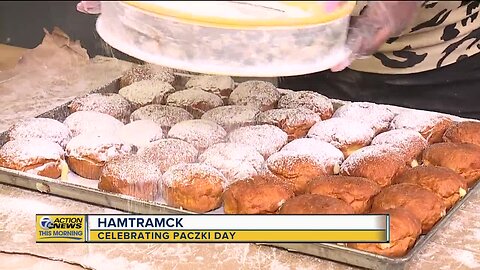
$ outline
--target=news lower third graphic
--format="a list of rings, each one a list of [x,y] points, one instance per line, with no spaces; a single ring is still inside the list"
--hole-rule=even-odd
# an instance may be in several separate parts
[[[36,215],[36,243],[48,242],[65,243],[79,242],[98,243],[313,243],[346,243],[350,242],[381,243],[389,242],[389,215],[383,215],[130,215],[126,214],[114,215]]]

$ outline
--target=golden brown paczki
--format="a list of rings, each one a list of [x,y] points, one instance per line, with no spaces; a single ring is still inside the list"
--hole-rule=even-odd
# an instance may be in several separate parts
[[[401,156],[400,152],[391,147],[382,145],[376,145],[374,146],[369,146],[359,149],[348,157],[343,163],[340,168],[340,174],[346,176],[364,177],[374,181],[383,187],[390,185],[393,178],[405,168],[405,163]]]
[[[372,205],[372,211],[384,211],[396,208],[405,208],[417,217],[422,222],[422,232],[427,233],[446,213],[446,208],[440,196],[426,188],[414,184],[406,183],[400,183],[402,184],[397,184],[384,188],[379,194],[374,197]]]
[[[224,204],[224,212],[227,214],[275,214],[287,199],[293,198],[294,194],[290,186],[278,181],[276,178],[258,175],[244,180],[235,182],[227,188],[223,196]]]
[[[319,176],[307,184],[306,193],[309,194],[315,194],[327,196],[339,199],[346,202],[354,208],[356,214],[361,214],[370,211],[373,197],[380,192],[381,188],[377,183],[366,178],[358,177],[353,177],[334,175]]]
[[[287,183],[293,186],[294,190],[297,195],[304,193],[307,183],[318,176],[325,175],[331,175],[337,173],[344,158],[343,153],[332,145],[312,138],[301,138],[293,141],[284,146],[279,152],[275,153],[268,158],[266,162],[267,168],[275,175]]]
[[[162,174],[158,167],[138,155],[127,154],[115,158],[109,161],[107,161],[102,171],[98,185],[98,189],[102,190],[131,196],[148,201],[153,201],[158,198],[159,190],[159,186]]]
[[[472,121],[466,121],[462,122],[459,122],[448,128],[443,137],[445,142],[464,143],[471,143],[480,146],[480,122]]]
[[[185,163],[171,166],[164,174],[162,178],[162,185],[163,197],[168,205],[199,213],[204,213],[219,208],[222,202],[222,196],[226,183],[226,179],[221,172],[208,165],[199,163]]]
[[[412,183],[426,188],[434,192],[442,198],[447,209],[449,209],[460,199],[466,194],[467,188],[464,178],[449,168],[433,166],[419,166],[417,167],[406,170],[397,176],[393,181],[395,183]]]
[[[71,170],[80,176],[88,179],[97,180],[100,178],[103,168],[106,162],[120,155],[133,153],[137,150],[133,145],[126,143],[116,134],[108,132],[102,132],[98,133],[84,133],[71,139],[66,148],[66,160]]]
[[[450,168],[464,177],[469,187],[473,186],[480,178],[480,146],[469,143],[439,143],[429,146],[423,153],[423,163],[426,165],[432,165]]]
[[[401,208],[394,209],[390,209],[386,211],[382,211],[372,212],[372,214],[389,214],[390,218],[390,243],[350,243],[346,246],[353,248],[389,257],[401,257],[407,254],[407,253],[414,245],[421,233],[421,222],[408,210]]]
[[[55,179],[61,177],[61,163],[64,158],[64,151],[60,145],[49,140],[36,138],[32,138],[30,139],[21,139],[8,141],[0,149],[0,167],[2,167],[47,177]]]
[[[354,214],[355,210],[348,204],[342,200],[326,196],[313,194],[305,194],[298,196],[294,197],[286,201],[280,209],[278,214]]]
[[[74,113],[80,111],[93,111],[109,115],[126,124],[130,121],[130,116],[132,109],[130,102],[122,96],[118,94],[114,93],[93,93],[74,99],[68,106],[70,113]]]

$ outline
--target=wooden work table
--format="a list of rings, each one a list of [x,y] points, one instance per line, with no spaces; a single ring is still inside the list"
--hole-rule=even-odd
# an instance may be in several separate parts
[[[81,264],[94,269],[174,269],[178,270],[207,269],[270,269],[274,270],[293,269],[356,269],[347,266],[274,248],[245,244],[35,244],[35,214],[40,213],[72,214],[74,213],[97,214],[120,213],[115,210],[91,205],[71,200],[21,189],[0,184],[0,270],[31,269],[83,269],[78,266],[44,259],[44,257]],[[444,230],[440,231],[424,249],[422,253],[411,262],[408,269],[480,269],[480,193],[472,195],[472,200],[466,203]],[[126,69],[126,66],[112,61],[105,61],[90,68],[95,70],[89,73],[84,73],[80,79],[92,85],[105,83],[109,76],[117,76]],[[12,67],[23,50],[0,44],[0,68]],[[67,95],[54,91],[40,97],[38,101],[46,104],[51,100],[55,100],[52,106],[82,92],[78,91]],[[29,110],[15,109],[23,106],[11,107],[11,113],[16,115],[11,121],[32,115]],[[0,95],[0,108],[9,107]],[[102,73],[106,77],[101,79],[92,76]],[[22,104],[23,99],[19,99],[17,103]]]

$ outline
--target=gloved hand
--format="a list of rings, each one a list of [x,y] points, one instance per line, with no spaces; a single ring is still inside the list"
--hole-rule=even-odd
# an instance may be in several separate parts
[[[77,11],[88,14],[100,14],[101,12],[101,2],[99,1],[82,1],[77,4]]]
[[[340,71],[346,68],[355,60],[373,54],[390,38],[400,35],[412,22],[421,6],[422,1],[369,1],[363,12],[360,16],[351,19],[349,32],[347,38],[347,44],[348,56],[339,64],[330,70],[334,72]]]

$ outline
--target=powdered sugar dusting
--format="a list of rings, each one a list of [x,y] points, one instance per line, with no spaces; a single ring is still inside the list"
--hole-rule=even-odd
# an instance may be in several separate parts
[[[213,145],[217,143],[224,142],[227,132],[219,125],[214,122],[208,120],[198,119],[193,120],[189,120],[178,123],[172,127],[168,133],[168,137],[172,138],[176,138],[190,143],[196,148],[200,151],[202,151]]]
[[[264,160],[263,156],[251,146],[235,143],[219,143],[208,148],[204,153],[199,156],[199,161],[215,168],[221,172],[228,180],[228,184],[259,174],[263,170]]]
[[[119,94],[125,98],[133,104],[136,108],[152,104],[160,104],[164,103],[166,96],[171,93],[176,92],[173,86],[166,82],[157,81],[153,80],[141,80],[143,81],[135,82],[128,86],[124,87],[119,90]]]
[[[439,123],[446,120],[448,118],[438,113],[433,112],[421,111],[417,111],[411,110],[413,111],[406,111],[396,116],[391,123],[391,129],[407,129],[414,130],[418,132],[423,132],[427,131],[432,128]]]
[[[176,106],[184,108],[190,111],[195,115],[199,117],[206,111],[223,105],[223,100],[218,96],[212,93],[204,91],[199,88],[193,88],[185,90],[179,91],[172,94],[167,97],[166,104],[172,106]]]
[[[70,112],[83,111],[93,111],[110,115],[123,122],[124,123],[128,123],[131,110],[131,106],[128,100],[118,94],[114,93],[93,93],[85,96],[74,99],[69,105]]]
[[[164,133],[161,126],[150,120],[139,120],[130,123],[120,128],[119,135],[124,142],[134,145],[139,148],[144,147],[153,142],[162,139],[164,135]]]
[[[272,155],[267,161],[268,164],[276,161],[274,160],[282,160],[282,162],[291,159],[292,163],[294,160],[302,159],[314,162],[325,169],[328,167],[342,164],[344,157],[343,153],[331,144],[316,139],[310,138],[302,138],[294,140],[286,145],[278,152]]]
[[[390,123],[395,116],[395,114],[387,107],[383,105],[378,105],[373,103],[365,102],[354,102],[345,105],[336,110],[333,117],[349,118],[360,122],[368,125],[375,129],[376,133],[388,129]]]
[[[150,120],[160,125],[163,129],[168,130],[174,125],[182,121],[189,120],[193,119],[193,116],[187,111],[182,108],[162,105],[152,104],[141,108],[135,111],[131,115],[131,121],[144,120]]]
[[[16,164],[23,167],[35,164],[39,159],[54,160],[58,160],[63,159],[64,151],[61,146],[55,143],[48,140],[36,138],[29,139],[21,139],[13,140],[9,141],[3,145],[0,149],[0,157],[8,163]]]
[[[338,148],[347,146],[351,144],[360,144],[365,145],[369,144],[376,134],[373,129],[358,122],[347,118],[332,118],[315,124],[309,131],[307,136],[313,138],[329,143]]]
[[[390,145],[398,148],[403,150],[410,149],[413,147],[421,150],[425,149],[428,145],[427,140],[418,132],[413,130],[405,129],[395,129],[397,130],[392,130],[382,133],[378,135],[372,140],[371,145]]]
[[[230,94],[234,87],[234,82],[232,78],[228,76],[208,75],[201,75],[197,76],[194,76],[188,80],[184,87],[189,88],[199,88],[205,91],[213,93],[223,98],[227,98]]]
[[[172,84],[175,82],[175,77],[172,71],[166,68],[159,66],[151,64],[142,65],[136,66],[131,69],[124,74],[120,80],[120,85],[122,88],[136,82],[144,80],[153,80],[157,81],[166,82]]]
[[[142,148],[138,151],[138,155],[139,155],[145,158],[149,161],[159,166],[163,173],[165,171],[170,167],[182,163],[195,163],[198,153],[198,152],[194,146],[184,141],[176,139],[162,139],[152,143],[146,147]]]
[[[70,130],[73,136],[77,136],[83,133],[102,132],[104,131],[109,132],[115,132],[123,126],[124,124],[120,121],[110,115],[92,111],[81,111],[70,114],[65,120],[64,123]]]
[[[131,145],[123,142],[120,136],[111,132],[97,132],[93,133],[83,133],[75,137],[67,144],[66,153],[69,156],[81,158],[84,157],[95,157],[96,161],[105,162],[122,154],[127,154],[135,152],[135,148]]]
[[[172,187],[175,183],[179,183],[183,185],[189,184],[193,179],[203,179],[211,181],[212,184],[219,183],[225,188],[227,180],[222,173],[213,167],[205,164],[197,163],[190,163],[188,164],[180,164],[170,167],[165,173],[162,180],[163,184],[168,187]]]
[[[48,140],[52,142],[56,143],[63,147],[65,147],[68,142],[71,138],[71,133],[68,127],[62,123],[56,120],[48,118],[31,118],[19,122],[15,124],[8,130],[8,134],[9,140],[22,139],[28,139],[35,138]]]
[[[277,103],[281,96],[280,93],[275,86],[271,83],[263,81],[252,80],[250,81],[242,82],[234,89],[229,98],[229,103],[233,105],[248,105],[257,108],[261,111],[272,109]]]
[[[242,127],[237,129],[231,132],[228,136],[228,141],[232,143],[236,143],[248,145],[253,147],[261,154],[266,158],[276,152],[286,144],[288,139],[288,135],[283,131],[279,128],[271,125],[259,125],[255,126]]]
[[[201,118],[207,120],[213,121],[223,127],[227,132],[232,130],[238,127],[252,125],[255,123],[256,116],[259,112],[259,110],[251,106],[233,105],[228,106],[223,106],[212,109],[206,112]]]
[[[158,167],[144,159],[143,157],[137,155],[127,154],[128,155],[123,155],[111,160],[105,164],[102,174],[105,175],[111,175],[120,180],[126,182],[130,184],[134,184],[140,182],[154,182],[160,183],[162,174]]]
[[[388,145],[373,145],[365,147],[358,150],[353,153],[345,160],[341,166],[340,170],[343,172],[349,173],[351,169],[355,168],[359,166],[369,159],[374,158],[385,156],[389,156],[393,157],[395,155],[391,155],[398,149],[393,148]]]
[[[288,93],[281,97],[278,103],[278,108],[297,108],[301,107],[309,109],[319,114],[322,120],[328,119],[332,116],[333,110],[333,105],[331,101],[326,97],[318,93],[310,91],[295,91],[297,92]]]
[[[321,121],[320,116],[311,110],[299,107],[301,108],[294,108],[274,109],[263,112],[260,112],[257,116],[257,122],[261,124],[269,124],[277,126],[281,124],[291,127],[301,126],[303,125],[308,126],[312,126],[316,123]]]

